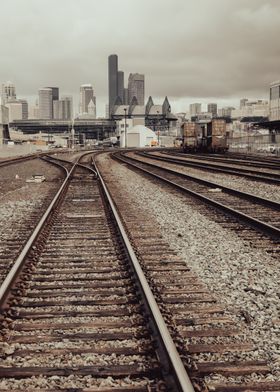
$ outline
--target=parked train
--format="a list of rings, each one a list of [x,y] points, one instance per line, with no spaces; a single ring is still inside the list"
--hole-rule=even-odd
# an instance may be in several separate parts
[[[228,150],[226,130],[226,121],[223,119],[213,119],[209,122],[198,123],[200,122],[186,122],[182,125],[183,135],[182,147],[184,152],[202,152],[219,153],[223,153]]]

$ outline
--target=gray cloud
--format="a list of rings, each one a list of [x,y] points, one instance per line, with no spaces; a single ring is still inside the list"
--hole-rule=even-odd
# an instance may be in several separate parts
[[[170,1],[163,0],[79,0],[11,0],[1,3],[1,25],[0,44],[1,50],[0,81],[11,80],[16,84],[18,94],[22,96],[35,96],[39,87],[49,85],[59,85],[61,92],[77,95],[80,84],[88,82],[93,84],[96,91],[98,102],[104,104],[107,100],[107,56],[115,52],[119,57],[119,68],[125,71],[126,75],[130,72],[140,72],[146,74],[146,94],[159,97],[170,96],[175,101],[182,102],[189,99],[204,100],[208,98],[230,100],[245,96],[252,97],[267,97],[269,82],[280,78],[279,23],[280,1],[276,0],[177,0]],[[103,114],[104,110],[99,105],[99,112]]]

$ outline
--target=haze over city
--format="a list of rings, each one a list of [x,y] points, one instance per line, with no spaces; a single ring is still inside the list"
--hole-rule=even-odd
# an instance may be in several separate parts
[[[119,65],[127,77],[130,72],[139,72],[145,74],[145,99],[150,95],[161,102],[167,94],[174,111],[186,111],[191,102],[216,102],[220,105],[237,105],[241,97],[268,99],[269,84],[274,80],[279,79],[279,66],[280,54],[278,48],[280,2],[276,0],[198,0],[150,1],[108,0],[101,2],[89,0],[82,0],[78,2],[71,0],[26,0],[12,0],[8,2],[2,2],[1,13],[1,62],[0,67],[1,83],[9,79],[16,85],[17,95],[33,103],[38,95],[38,88],[45,86],[58,86],[63,93],[73,95],[75,112],[78,104],[79,86],[84,83],[92,83],[97,99],[97,116],[105,116],[105,105],[108,101],[108,55],[115,53],[119,55]]]

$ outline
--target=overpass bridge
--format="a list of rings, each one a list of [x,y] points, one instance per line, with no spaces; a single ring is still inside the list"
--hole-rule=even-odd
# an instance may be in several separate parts
[[[70,133],[72,126],[75,130],[75,135],[84,134],[87,139],[103,139],[115,135],[116,126],[116,122],[114,120],[100,119],[75,119],[72,125],[72,121],[58,120],[43,120],[37,119],[35,120],[15,120],[9,124],[9,128],[17,131],[21,131],[25,134],[33,134],[43,132],[51,134]]]

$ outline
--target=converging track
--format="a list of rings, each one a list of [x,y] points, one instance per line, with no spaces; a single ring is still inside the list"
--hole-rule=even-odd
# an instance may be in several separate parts
[[[0,302],[2,311],[0,389],[14,391],[25,389],[29,391],[131,391],[193,391],[193,388],[151,292],[115,211],[109,195],[94,171],[74,164],[63,185],[19,256],[0,289]]]

